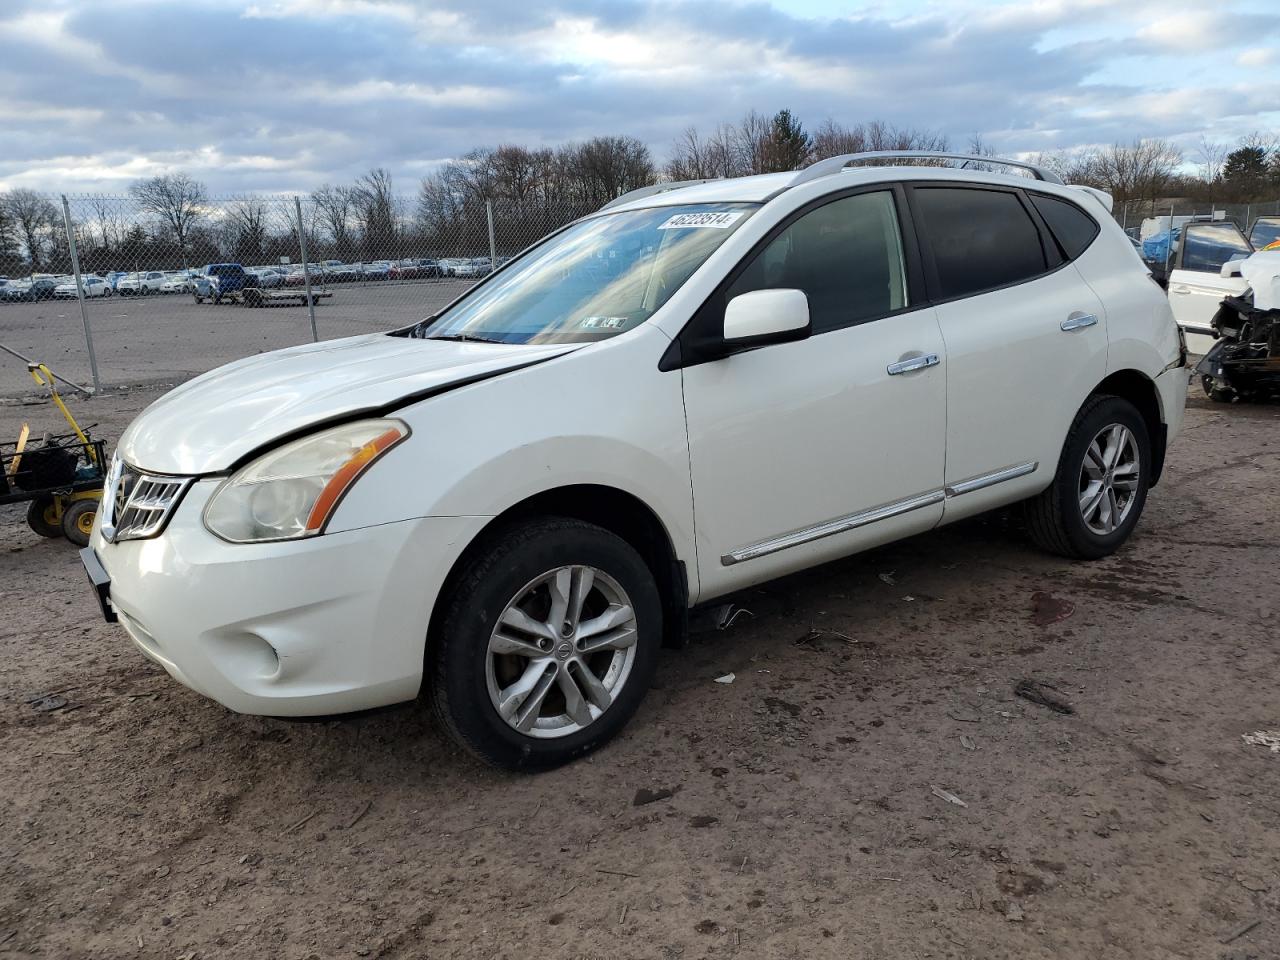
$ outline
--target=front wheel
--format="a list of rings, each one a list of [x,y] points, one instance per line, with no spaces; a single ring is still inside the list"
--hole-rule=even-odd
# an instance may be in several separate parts
[[[1080,409],[1068,433],[1052,485],[1038,496],[1026,502],[1026,520],[1031,537],[1042,549],[1076,559],[1096,559],[1110,554],[1128,539],[1141,514],[1147,494],[1151,467],[1150,440],[1145,420],[1129,401],[1113,396],[1094,396]]]
[[[652,679],[662,635],[661,605],[653,575],[640,555],[626,542],[603,528],[568,518],[546,518],[509,527],[468,560],[445,598],[445,611],[428,643],[427,671],[433,708],[441,724],[461,746],[489,764],[508,769],[533,771],[553,768],[590,752],[614,737],[635,713]]]
[[[58,509],[52,497],[40,497],[30,502],[27,513],[27,521],[29,528],[38,535],[45,538],[52,538],[60,536],[62,532]]]

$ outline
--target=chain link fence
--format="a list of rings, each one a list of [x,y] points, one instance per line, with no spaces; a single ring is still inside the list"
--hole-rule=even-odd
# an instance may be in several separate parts
[[[16,356],[46,362],[63,378],[97,388],[151,382],[177,382],[243,356],[300,343],[392,329],[429,316],[524,247],[566,223],[590,212],[594,205],[547,201],[544,196],[489,198],[446,194],[410,198],[386,194],[357,203],[348,191],[322,191],[307,197],[156,198],[30,195],[8,247],[0,250],[0,346]],[[1168,226],[1168,217],[1203,216],[1232,220],[1245,234],[1259,217],[1280,217],[1280,202],[1232,204],[1158,200],[1116,203],[1114,217],[1136,240]],[[31,385],[21,360],[0,356],[0,397],[28,393]]]
[[[235,197],[154,205],[135,198],[38,196],[39,208],[29,225],[19,224],[16,243],[0,255],[0,345],[16,358],[0,355],[0,396],[29,393],[30,381],[19,357],[46,362],[64,379],[95,388],[150,382],[178,382],[237,358],[300,343],[391,329],[426,318],[541,236],[590,211],[568,204],[546,207],[474,198],[427,210],[420,199],[387,195],[377,204],[356,205],[347,197]]]

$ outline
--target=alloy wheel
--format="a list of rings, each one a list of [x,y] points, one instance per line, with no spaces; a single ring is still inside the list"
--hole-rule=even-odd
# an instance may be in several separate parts
[[[492,706],[508,725],[524,735],[537,738],[557,738],[575,733],[594,723],[617,698],[629,678],[636,655],[637,625],[632,603],[623,588],[605,572],[592,566],[570,565],[547,571],[521,588],[502,611],[488,641],[486,657],[486,682]]]
[[[1133,433],[1122,424],[1114,423],[1101,429],[1086,448],[1079,479],[1079,510],[1086,527],[1094,534],[1104,536],[1111,534],[1123,523],[1131,510],[1139,488],[1141,464],[1138,442]]]

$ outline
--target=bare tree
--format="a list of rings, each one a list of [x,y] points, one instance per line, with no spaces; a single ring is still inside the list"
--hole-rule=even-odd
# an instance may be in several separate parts
[[[624,136],[604,136],[594,138],[584,143],[566,146],[560,152],[565,169],[570,175],[576,198],[590,206],[597,207],[630,190],[655,183],[656,173],[648,147],[635,138]]]
[[[186,254],[188,242],[193,226],[203,218],[206,193],[204,185],[182,172],[177,172],[138,181],[130,186],[130,193],[143,209],[155,215],[172,233],[179,247],[183,266],[187,266]]]
[[[354,249],[351,236],[351,224],[356,204],[356,190],[350,186],[325,184],[312,193],[311,197],[319,219],[332,238],[335,255],[342,258],[349,257]]]
[[[357,179],[355,187],[355,217],[361,226],[363,235],[362,239],[366,255],[372,257],[389,254],[396,242],[397,228],[396,198],[393,192],[391,172],[384,168],[375,168]]]
[[[845,154],[864,152],[867,148],[865,133],[861,125],[849,129],[828,117],[817,129],[813,138],[812,159],[815,161]]]
[[[670,155],[664,170],[668,179],[674,181],[708,179],[723,175],[715,161],[713,144],[703,139],[695,127],[691,126],[685,129],[673,143]]]
[[[1214,183],[1221,179],[1224,164],[1230,148],[1226,144],[1208,139],[1203,133],[1199,139],[1197,148],[1198,170],[1200,178],[1207,183]]]
[[[58,212],[53,202],[41,194],[26,188],[17,188],[8,192],[3,201],[9,219],[33,271],[37,270],[44,261],[47,246],[52,236],[54,226],[58,220]]]
[[[1152,138],[1134,141],[1128,144],[1117,143],[1095,153],[1080,171],[1084,182],[1110,192],[1117,201],[1123,202],[1135,199],[1156,199],[1171,182],[1182,159],[1182,152],[1168,140]]]
[[[252,262],[260,260],[267,238],[267,207],[261,200],[254,198],[243,198],[233,202],[227,209],[227,220],[231,235],[231,245],[235,258],[241,262]]]

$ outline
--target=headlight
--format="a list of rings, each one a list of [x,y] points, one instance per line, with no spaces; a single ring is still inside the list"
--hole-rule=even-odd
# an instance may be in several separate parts
[[[204,509],[205,528],[226,541],[245,543],[304,538],[320,534],[345,493],[376,460],[409,435],[409,426],[395,419],[373,419],[343,425],[308,436],[273,450],[239,470],[220,486]]]

